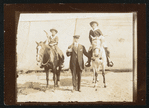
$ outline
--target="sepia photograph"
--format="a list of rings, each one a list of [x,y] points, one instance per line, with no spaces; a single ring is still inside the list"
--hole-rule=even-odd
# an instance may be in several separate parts
[[[21,13],[19,17],[17,30],[16,41],[16,85],[15,89],[16,93],[16,101],[19,102],[133,102],[135,93],[137,89],[137,42],[137,17],[135,12],[115,13],[98,13],[93,12],[89,13]]]

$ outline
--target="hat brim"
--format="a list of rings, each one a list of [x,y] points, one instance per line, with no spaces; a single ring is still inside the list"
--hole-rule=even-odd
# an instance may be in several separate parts
[[[94,21],[92,22],[90,22],[90,26],[92,26],[93,23],[96,23],[98,27],[98,22]]]
[[[59,32],[55,29],[50,29],[50,32],[55,31],[57,33]]]

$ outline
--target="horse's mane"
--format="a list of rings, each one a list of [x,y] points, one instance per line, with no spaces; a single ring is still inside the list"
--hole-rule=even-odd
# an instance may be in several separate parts
[[[48,60],[50,58],[48,57],[52,58],[54,54],[54,52],[53,48],[46,44],[44,43],[46,42],[41,42],[43,41],[39,42],[39,43],[43,49],[44,57],[43,55],[44,59],[44,61],[45,63],[47,59]],[[52,53],[53,53],[53,54],[52,55]],[[49,56],[49,55],[50,55],[50,56]]]
[[[45,42],[40,41],[39,44],[41,44],[45,50],[51,50],[53,48],[51,47],[50,46],[45,44]]]

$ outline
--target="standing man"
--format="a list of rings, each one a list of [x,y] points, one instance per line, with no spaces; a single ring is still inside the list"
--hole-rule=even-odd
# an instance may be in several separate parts
[[[84,65],[83,54],[88,57],[91,57],[86,51],[85,47],[82,45],[78,43],[79,37],[80,37],[79,35],[75,35],[74,37],[73,35],[73,44],[69,46],[66,52],[66,55],[69,56],[70,56],[70,68],[72,75],[72,80],[73,88],[72,92],[76,91],[74,90],[81,92],[80,83],[81,85],[81,78],[82,70],[84,69]]]

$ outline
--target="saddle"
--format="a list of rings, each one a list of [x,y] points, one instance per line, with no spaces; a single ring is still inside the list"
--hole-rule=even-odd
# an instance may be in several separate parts
[[[59,61],[59,54],[58,54],[56,49],[55,46],[48,45],[54,50],[54,51],[56,55],[56,56],[58,59]]]

